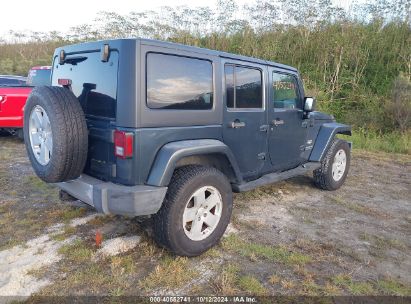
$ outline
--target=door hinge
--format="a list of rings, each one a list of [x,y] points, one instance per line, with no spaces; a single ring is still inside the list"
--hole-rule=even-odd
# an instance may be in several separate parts
[[[266,153],[262,152],[263,153],[259,153],[257,156],[257,159],[261,160],[265,160],[266,158]]]
[[[269,127],[268,125],[261,125],[260,127],[260,131],[263,132],[267,132]]]

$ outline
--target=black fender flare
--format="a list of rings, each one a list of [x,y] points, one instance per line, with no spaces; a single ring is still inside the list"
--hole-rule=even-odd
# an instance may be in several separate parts
[[[318,134],[313,148],[308,161],[317,162],[321,162],[327,150],[330,145],[336,134],[352,135],[351,126],[334,122],[330,123],[325,123],[321,126]]]
[[[159,151],[152,166],[147,182],[147,185],[160,186],[168,186],[174,171],[179,160],[189,156],[213,154],[221,154],[227,157],[238,183],[242,183],[242,179],[238,165],[232,152],[229,147],[219,140],[213,139],[201,139],[197,140],[185,140],[173,142],[164,145]]]

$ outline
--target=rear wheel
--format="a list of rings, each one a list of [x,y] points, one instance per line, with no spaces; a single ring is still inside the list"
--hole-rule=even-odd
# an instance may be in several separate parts
[[[326,190],[335,190],[341,187],[343,183],[344,183],[348,173],[350,164],[350,148],[347,142],[343,140],[339,139],[334,139],[329,148],[321,163],[321,167],[314,171],[314,180],[316,185],[320,188]]]
[[[179,255],[186,256],[197,256],[215,245],[223,235],[230,220],[232,209],[232,195],[231,186],[224,174],[215,168],[196,166],[186,166],[176,170],[171,181],[165,200],[161,209],[154,217],[154,230],[156,241],[162,246]]]
[[[43,180],[51,183],[67,181],[79,177],[83,170],[87,158],[88,140],[87,127],[84,114],[78,100],[70,90],[61,87],[41,86],[33,89],[26,103],[24,113],[24,136],[26,148],[29,158],[36,174]]]

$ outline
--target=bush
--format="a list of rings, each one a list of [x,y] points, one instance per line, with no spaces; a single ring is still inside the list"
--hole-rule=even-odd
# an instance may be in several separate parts
[[[390,101],[386,106],[387,112],[391,119],[401,132],[405,132],[406,130],[410,128],[411,120],[411,81],[403,75],[401,74],[395,79],[392,91],[392,97]]]

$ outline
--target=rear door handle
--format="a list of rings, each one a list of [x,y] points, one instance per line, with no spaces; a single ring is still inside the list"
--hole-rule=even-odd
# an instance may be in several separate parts
[[[275,126],[283,125],[284,124],[284,120],[276,119],[272,121],[272,124]]]
[[[232,128],[236,129],[237,128],[241,128],[246,126],[245,122],[241,122],[241,121],[237,119],[235,120],[234,121],[229,123],[229,127]]]

